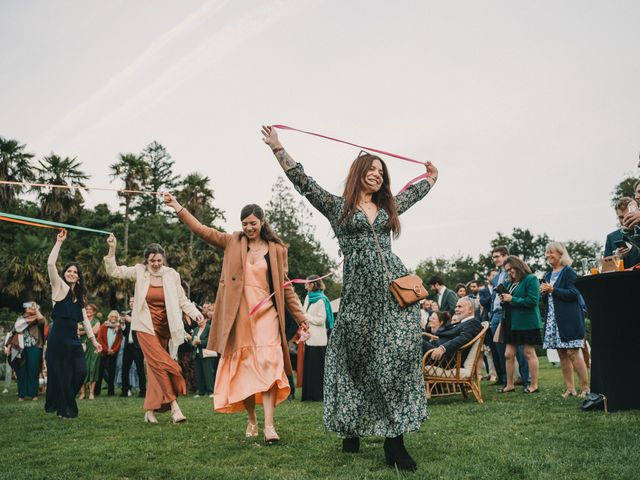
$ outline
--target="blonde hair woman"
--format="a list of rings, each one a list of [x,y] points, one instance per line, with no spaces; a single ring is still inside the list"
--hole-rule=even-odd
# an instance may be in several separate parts
[[[589,392],[587,367],[579,350],[584,347],[585,329],[584,311],[581,305],[581,295],[574,285],[578,274],[571,268],[572,260],[565,246],[559,242],[551,242],[546,246],[545,255],[548,263],[551,267],[551,271],[547,272],[541,285],[541,290],[543,301],[547,302],[547,313],[543,348],[548,349],[556,349],[559,355],[566,391],[562,394],[563,398],[577,395],[574,380],[574,371],[577,372],[580,383],[580,396],[585,397]]]

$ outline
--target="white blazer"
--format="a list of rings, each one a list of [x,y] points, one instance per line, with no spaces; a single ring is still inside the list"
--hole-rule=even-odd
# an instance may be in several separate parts
[[[310,338],[304,343],[309,346],[327,346],[326,316],[325,301],[319,300],[310,305],[308,301],[308,297],[306,297],[303,305],[307,313],[307,318],[309,326],[309,330]]]
[[[179,274],[173,268],[163,267],[164,271],[162,278],[166,311],[171,337],[169,344],[169,352],[173,358],[177,358],[178,347],[185,341],[185,332],[182,317],[182,312],[186,313],[190,318],[195,319],[199,312],[196,306],[187,298],[181,283]],[[117,266],[115,256],[105,256],[104,261],[107,274],[115,278],[135,280],[134,306],[131,315],[132,319],[131,326],[132,330],[155,335],[151,314],[146,301],[151,275],[145,265],[139,264],[132,266]]]

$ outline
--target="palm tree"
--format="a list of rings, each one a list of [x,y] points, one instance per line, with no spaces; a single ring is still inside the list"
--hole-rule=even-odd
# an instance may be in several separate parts
[[[65,185],[85,188],[83,181],[89,178],[80,168],[82,164],[75,158],[61,157],[52,153],[39,161],[38,182],[56,185]],[[61,188],[41,188],[38,194],[38,198],[41,204],[42,212],[45,216],[54,218],[59,221],[65,221],[78,217],[82,209],[84,201],[80,190]]]
[[[218,218],[223,217],[223,212],[213,206],[214,194],[212,189],[208,187],[210,180],[208,177],[195,172],[185,176],[181,183],[181,188],[176,195],[177,200],[187,209],[204,222],[206,221],[211,222]],[[192,258],[194,234],[190,231],[189,250],[189,258]]]
[[[0,136],[0,180],[13,181],[21,182],[25,181],[29,182],[35,180],[35,175],[32,168],[30,160],[35,155],[24,151],[26,145],[21,145],[17,140],[7,139]],[[17,196],[23,192],[24,187],[20,186],[2,185],[0,188],[0,207],[4,208],[13,205]]]
[[[129,190],[139,190],[149,175],[149,167],[147,163],[141,155],[131,154],[124,154],[120,153],[118,162],[109,166],[111,172],[110,177],[114,179],[120,179],[124,184],[124,189]],[[121,203],[125,208],[124,238],[123,241],[124,259],[126,260],[128,256],[128,248],[129,226],[131,209],[134,203],[140,199],[140,197],[125,193],[119,193],[119,196],[124,197]]]

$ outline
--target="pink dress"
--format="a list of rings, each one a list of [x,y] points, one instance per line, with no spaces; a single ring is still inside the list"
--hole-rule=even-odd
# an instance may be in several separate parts
[[[272,301],[267,302],[252,317],[248,317],[251,309],[269,295],[268,270],[266,259],[262,256],[253,265],[249,260],[249,255],[245,264],[244,289],[236,320],[230,333],[224,354],[221,358],[217,371],[214,392],[214,409],[219,412],[232,413],[245,410],[243,400],[255,394],[256,404],[262,404],[262,394],[276,385],[276,405],[286,399],[290,392],[290,387],[286,376],[280,334],[278,314]]]

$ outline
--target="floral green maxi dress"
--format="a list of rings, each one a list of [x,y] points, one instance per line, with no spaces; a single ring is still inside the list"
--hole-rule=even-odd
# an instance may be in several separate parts
[[[329,221],[336,235],[344,258],[342,294],[340,312],[327,347],[324,383],[324,424],[327,431],[337,432],[341,438],[374,435],[394,437],[406,432],[418,430],[422,421],[428,419],[427,400],[420,368],[421,350],[420,314],[418,303],[402,309],[389,290],[390,281],[383,267],[371,228],[375,229],[390,275],[395,278],[408,274],[407,269],[392,251],[387,211],[380,209],[371,227],[365,214],[359,209],[348,222],[337,225],[345,200],[326,191],[305,173],[300,163],[286,172],[298,192],[305,196]],[[425,180],[413,185],[395,198],[400,215],[427,194],[431,185]]]

